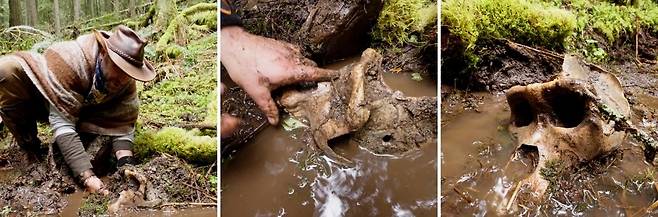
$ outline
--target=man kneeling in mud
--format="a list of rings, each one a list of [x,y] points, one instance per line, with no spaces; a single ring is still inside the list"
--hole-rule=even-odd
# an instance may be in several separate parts
[[[109,194],[102,182],[93,172],[90,157],[85,150],[78,133],[111,136],[112,152],[116,156],[118,167],[126,167],[134,164],[132,149],[135,123],[138,116],[138,101],[135,80],[150,81],[155,77],[153,66],[144,58],[144,48],[147,42],[126,26],[120,26],[113,32],[95,31],[91,34],[81,36],[75,40],[52,44],[43,54],[31,52],[18,52],[0,58],[0,117],[16,140],[18,145],[31,156],[42,155],[41,142],[37,136],[37,121],[49,121],[56,142],[66,162],[76,177],[85,185],[88,191],[103,194]]]

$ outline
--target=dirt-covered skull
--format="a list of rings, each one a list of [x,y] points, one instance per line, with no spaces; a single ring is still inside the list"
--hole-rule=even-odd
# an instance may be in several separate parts
[[[540,169],[546,166],[547,162],[554,161],[566,167],[572,166],[577,163],[591,160],[603,154],[608,153],[620,146],[626,135],[624,131],[615,131],[613,123],[604,119],[602,114],[598,112],[599,105],[604,105],[613,111],[626,117],[630,117],[630,106],[624,95],[621,85],[615,76],[596,67],[587,64],[572,56],[566,56],[563,63],[562,71],[554,80],[544,83],[537,83],[524,86],[515,86],[506,91],[506,96],[511,112],[510,132],[517,140],[516,159],[522,158],[529,159],[532,164],[532,173],[522,181],[538,196],[543,195],[548,186],[548,182],[540,175]]]

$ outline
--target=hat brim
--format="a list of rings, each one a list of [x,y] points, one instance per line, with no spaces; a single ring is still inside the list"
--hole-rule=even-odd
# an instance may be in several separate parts
[[[141,81],[146,82],[150,81],[154,79],[156,75],[153,67],[149,61],[144,60],[143,65],[140,67],[134,65],[128,62],[116,53],[113,51],[108,49],[108,53],[112,61],[121,69],[127,74],[131,77],[137,80]]]
[[[127,61],[122,57],[111,49],[107,48],[106,36],[99,32],[94,32],[100,35],[100,40],[101,44],[106,51],[109,55],[112,62],[116,65],[125,73],[131,77],[135,79],[143,82],[147,82],[153,80],[156,76],[153,65],[147,60],[145,58],[141,67],[134,65]]]

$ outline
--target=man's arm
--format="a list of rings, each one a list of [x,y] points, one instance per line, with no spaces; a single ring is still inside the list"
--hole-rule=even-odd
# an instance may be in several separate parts
[[[92,192],[99,192],[106,195],[107,191],[101,191],[103,184],[93,173],[89,155],[86,152],[78,134],[75,130],[75,125],[67,119],[52,106],[50,108],[49,121],[57,144],[67,164],[71,169],[74,175],[79,177],[85,186]]]
[[[125,165],[135,165],[135,160],[133,156],[132,148],[134,145],[134,132],[126,135],[112,137],[112,151],[115,155],[117,160],[117,167],[121,167]]]

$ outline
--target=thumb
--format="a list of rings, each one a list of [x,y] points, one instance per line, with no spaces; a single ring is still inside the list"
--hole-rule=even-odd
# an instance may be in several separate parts
[[[245,90],[251,97],[262,111],[264,112],[267,117],[270,124],[275,125],[278,123],[279,116],[278,109],[271,96],[269,89],[261,85],[256,86],[251,86],[251,88],[245,88]]]
[[[221,133],[220,131],[221,138],[225,138],[230,137],[238,126],[240,121],[239,119],[230,115],[226,114],[222,114],[220,123],[221,125]]]

